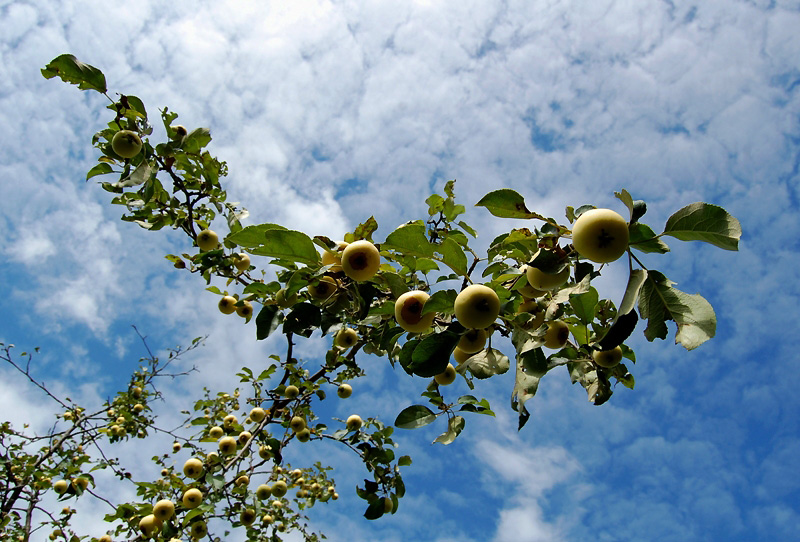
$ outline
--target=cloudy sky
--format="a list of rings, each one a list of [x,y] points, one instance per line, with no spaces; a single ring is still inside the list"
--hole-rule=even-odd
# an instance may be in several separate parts
[[[43,350],[33,368],[54,389],[92,405],[113,393],[144,352],[130,325],[137,325],[157,351],[208,334],[206,345],[185,360],[201,372],[166,387],[174,397],[158,407],[167,419],[190,404],[200,386],[231,390],[243,363],[257,368],[279,342],[256,343],[253,328],[221,314],[197,277],[175,271],[162,255],[191,249],[177,232],[150,233],[121,221],[106,192],[84,176],[96,159],[90,136],[109,121],[104,98],[40,76],[39,69],[65,51],[105,71],[110,91],[138,95],[154,119],[162,106],[179,113],[182,125],[212,130],[212,152],[229,164],[228,195],[250,209],[250,223],[272,222],[337,239],[372,214],[379,222],[378,241],[404,221],[425,217],[424,199],[453,177],[468,220],[481,234],[478,246],[521,222],[493,218],[472,204],[493,188],[512,187],[537,211],[562,218],[565,205],[593,204],[623,210],[612,193],[623,188],[649,205],[645,221],[659,232],[670,213],[698,199],[722,205],[741,220],[744,232],[739,253],[672,241],[672,254],[644,257],[689,293],[701,292],[718,310],[718,338],[689,353],[668,340],[649,343],[636,331],[636,391],[618,389],[608,404],[594,408],[563,371],[547,375],[532,405],[532,419],[519,435],[507,406],[512,379],[498,379],[477,390],[495,405],[497,419],[468,419],[465,433],[451,447],[430,446],[441,427],[396,433],[402,449],[416,460],[405,472],[409,494],[395,516],[368,523],[352,489],[366,474],[342,450],[319,449],[336,466],[341,500],[310,511],[311,523],[335,541],[684,541],[789,540],[800,530],[800,401],[794,387],[800,363],[793,345],[798,335],[798,168],[800,158],[800,3],[796,0],[680,0],[329,2],[131,2],[39,1],[0,4],[0,285],[0,340]],[[384,360],[368,359],[368,376],[358,381],[352,398],[333,407],[340,417],[355,412],[390,420],[426,386],[393,371]],[[10,420],[47,428],[54,410],[4,366],[0,371],[0,405]],[[612,267],[602,284],[612,298],[624,287],[623,271]],[[310,367],[327,345],[321,338],[302,348]],[[84,525],[100,528],[87,510]]]

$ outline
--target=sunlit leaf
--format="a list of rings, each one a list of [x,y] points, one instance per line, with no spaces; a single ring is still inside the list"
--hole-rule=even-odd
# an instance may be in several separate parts
[[[703,241],[726,250],[738,250],[738,243],[742,233],[740,222],[721,207],[703,202],[696,202],[685,207],[676,212],[668,219],[663,233],[684,241]]]

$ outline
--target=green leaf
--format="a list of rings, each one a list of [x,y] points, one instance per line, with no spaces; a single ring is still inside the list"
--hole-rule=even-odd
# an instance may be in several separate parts
[[[398,466],[408,466],[412,464],[412,458],[407,455],[403,455],[405,456],[401,456],[398,460]]]
[[[606,333],[600,340],[597,345],[600,350],[609,350],[622,344],[633,332],[638,322],[638,316],[633,309],[630,312],[623,314],[618,313],[617,317]]]
[[[681,209],[672,215],[668,220],[665,227],[664,235],[668,235],[684,241],[703,241],[726,250],[738,250],[738,243],[742,233],[741,226],[738,220],[721,207],[703,202],[696,202]]]
[[[187,135],[183,142],[183,149],[190,154],[198,154],[202,149],[204,147],[210,143],[212,139],[210,134],[210,130],[206,128],[197,128]]]
[[[299,231],[263,227],[268,225],[249,226],[234,234],[228,236],[227,240],[231,241],[239,245],[250,248],[252,254],[271,257],[305,264],[310,266],[319,264],[319,255],[311,238]],[[254,233],[260,233],[262,238],[258,241],[252,238]],[[256,230],[250,230],[250,228],[261,228]]]
[[[473,238],[477,238],[477,233],[473,228],[463,221],[460,221],[456,223],[460,227],[465,231],[470,234]]]
[[[647,270],[638,269],[631,272],[622,301],[619,306],[617,315],[626,314],[632,311],[636,305],[642,285],[643,285],[647,277]]]
[[[354,231],[354,239],[364,239],[372,241],[372,233],[377,230],[378,224],[374,216],[372,216],[363,223],[356,227]]]
[[[464,417],[456,415],[448,420],[448,428],[446,432],[438,436],[432,443],[439,443],[447,445],[453,442],[461,432],[465,425]]]
[[[442,256],[442,261],[457,273],[463,276],[467,275],[467,257],[460,245],[456,241],[451,238],[448,238],[439,246],[438,251]]]
[[[524,370],[525,374],[539,378],[541,378],[549,370],[548,361],[543,352],[542,347],[537,347],[530,350],[518,354],[518,363],[521,363]]]
[[[262,340],[266,338],[278,327],[280,320],[278,317],[279,309],[278,305],[264,305],[260,311],[256,318],[256,332],[257,340]]]
[[[477,379],[485,379],[498,374],[503,374],[509,370],[510,366],[510,360],[501,352],[492,348],[488,348],[471,356],[457,367],[460,373],[468,369]]]
[[[446,290],[440,290],[433,293],[425,303],[422,310],[421,315],[429,313],[450,314],[454,314],[454,303],[458,294],[455,290],[450,289]]]
[[[413,405],[406,408],[399,413],[394,423],[396,427],[404,429],[415,429],[429,424],[436,420],[436,415],[427,407],[423,405]]]
[[[425,226],[417,223],[410,223],[401,226],[387,236],[386,240],[381,246],[382,249],[391,249],[408,255],[420,257],[432,257],[434,253],[434,246],[428,241],[425,231]]]
[[[492,215],[504,218],[514,218],[527,219],[534,218],[544,220],[544,217],[536,213],[529,211],[525,204],[524,199],[520,194],[513,190],[509,189],[500,189],[486,194],[475,206],[485,206]]]
[[[101,162],[90,169],[86,176],[86,180],[98,175],[102,175],[112,173],[113,169],[111,165],[105,162]]]
[[[658,271],[650,270],[641,291],[639,302],[639,309],[643,318],[648,319],[648,325],[644,333],[649,342],[657,338],[666,339],[667,331],[666,320],[674,320],[677,325],[676,343],[681,343],[688,351],[695,348],[715,335],[716,319],[712,306],[699,294],[691,295],[672,287],[673,283]]]
[[[76,84],[82,90],[92,89],[102,93],[107,93],[107,88],[105,78],[102,72],[98,69],[90,65],[81,62],[74,56],[70,54],[63,54],[50,61],[41,72],[46,79],[50,79],[56,76],[60,77],[63,81],[72,84]]]
[[[460,335],[449,331],[445,331],[440,333],[430,335],[422,339],[413,351],[411,355],[411,362],[407,368],[414,374],[423,377],[432,377],[442,373],[446,368],[453,350],[460,340]]]
[[[286,316],[283,328],[285,333],[291,332],[302,336],[309,337],[315,328],[319,327],[322,322],[322,317],[320,308],[310,303],[303,302],[293,306],[292,311]]]
[[[670,251],[669,246],[656,236],[655,232],[647,224],[638,223],[634,223],[629,226],[630,239],[629,240],[629,246],[645,253],[665,253]]]
[[[526,372],[521,358],[516,365],[516,375],[515,384],[512,392],[511,399],[512,408],[519,413],[518,430],[521,430],[528,420],[530,416],[525,404],[529,400],[537,393],[540,378]]]
[[[267,223],[263,224],[248,226],[233,234],[229,234],[225,239],[240,246],[249,248],[256,247],[262,244],[265,238],[266,231],[275,229],[286,230],[285,227],[275,224]]]
[[[582,323],[587,325],[594,320],[595,310],[599,299],[599,295],[596,289],[591,286],[588,291],[584,293],[576,295],[570,295],[570,305],[572,306],[573,310]]]

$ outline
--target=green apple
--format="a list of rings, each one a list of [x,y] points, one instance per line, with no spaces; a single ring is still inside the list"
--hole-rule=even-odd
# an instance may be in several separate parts
[[[302,417],[298,416],[294,416],[290,422],[290,426],[292,430],[296,433],[301,430],[306,428],[306,422]]]
[[[256,492],[256,497],[261,500],[265,500],[271,496],[272,492],[272,487],[266,484],[262,484],[257,487]]]
[[[339,286],[338,282],[331,277],[323,276],[316,282],[310,283],[307,288],[309,295],[314,299],[320,301],[325,301],[332,297],[336,292]]]
[[[192,479],[196,479],[200,477],[203,473],[203,463],[200,459],[196,458],[189,458],[184,464],[183,468],[183,472],[185,476]]]
[[[231,455],[235,453],[237,449],[237,440],[233,437],[227,436],[222,438],[218,440],[218,445],[220,452],[224,455]]]
[[[252,434],[248,431],[241,431],[238,437],[238,442],[243,445],[244,445],[251,440],[252,436]]]
[[[341,348],[349,348],[355,345],[358,340],[358,333],[353,329],[348,327],[344,327],[338,331],[335,337],[335,345]]]
[[[65,480],[57,480],[53,485],[54,490],[57,494],[62,495],[66,493],[69,487],[69,483]]]
[[[251,264],[249,255],[245,253],[238,253],[233,255],[234,266],[239,272],[243,272],[249,269]]]
[[[272,486],[272,496],[279,498],[285,496],[288,490],[288,486],[284,480],[277,480]]]
[[[253,308],[252,304],[248,301],[244,301],[236,307],[236,312],[240,317],[245,318],[250,318],[253,313]]]
[[[174,442],[172,447],[173,449],[173,453],[175,453],[179,452],[181,448],[181,444],[178,442]]]
[[[346,427],[348,431],[355,431],[359,430],[362,426],[363,422],[362,418],[358,415],[354,414],[347,418],[346,423]]]
[[[466,353],[472,354],[484,349],[487,338],[487,334],[485,329],[470,329],[463,335],[461,337],[457,346],[460,350]]]
[[[208,530],[206,522],[202,520],[200,520],[192,523],[190,527],[190,535],[193,539],[198,540],[204,537],[208,534]]]
[[[196,507],[202,503],[203,497],[203,493],[199,489],[195,488],[191,488],[186,490],[182,498],[182,503],[185,508],[191,509]]]
[[[378,249],[370,242],[366,240],[359,240],[347,245],[342,252],[341,261],[342,269],[347,276],[353,280],[359,282],[368,280],[376,274],[380,267],[380,257]]]
[[[290,399],[294,399],[298,396],[300,392],[298,387],[293,385],[290,385],[285,387],[284,394],[285,397]]]
[[[188,134],[188,130],[182,125],[173,125],[169,127],[171,132],[171,137],[175,139],[180,139],[186,137]]]
[[[500,301],[496,292],[487,286],[479,284],[472,284],[460,292],[456,298],[454,308],[456,318],[465,328],[485,328],[491,325],[499,315],[500,307]]]
[[[610,209],[591,209],[581,214],[573,225],[572,238],[574,248],[582,257],[597,263],[607,263],[615,261],[625,253],[628,248],[629,240],[628,224],[622,216]]]
[[[392,512],[394,508],[394,503],[392,498],[387,496],[383,498],[384,510],[384,514],[387,514]]]
[[[395,319],[400,327],[409,332],[422,332],[428,329],[432,324],[436,313],[428,313],[422,316],[422,310],[425,304],[430,297],[428,293],[420,290],[412,290],[399,296],[395,303]]]
[[[236,486],[247,486],[249,483],[249,476],[248,476],[244,474],[236,478],[235,482],[234,482]]]
[[[622,350],[620,346],[617,346],[609,350],[594,350],[592,353],[592,357],[594,361],[598,366],[606,368],[613,368],[621,362],[623,355]]]
[[[249,416],[252,421],[256,423],[260,423],[266,416],[266,412],[263,408],[258,407],[251,409]]]
[[[559,349],[565,346],[569,338],[569,329],[566,323],[560,320],[553,320],[555,321],[548,322],[544,337],[544,346],[551,349]]]
[[[306,427],[295,433],[296,438],[300,442],[308,442],[310,439],[311,434],[310,430]]]
[[[452,384],[455,381],[457,373],[453,365],[449,363],[444,372],[437,375],[434,378],[438,385],[443,386]]]
[[[337,390],[337,394],[339,398],[345,399],[351,396],[352,392],[352,386],[346,383],[343,383],[338,386]]]
[[[223,423],[225,427],[231,427],[238,423],[238,420],[236,416],[232,414],[228,414],[230,415],[226,415],[223,419]]]
[[[247,508],[241,511],[240,517],[240,521],[243,525],[247,526],[251,526],[254,522],[257,516],[255,510],[251,508]]]
[[[569,279],[570,273],[570,268],[566,267],[558,273],[553,274],[545,273],[537,268],[533,267],[528,267],[526,271],[526,275],[529,285],[538,290],[551,290],[559,287],[566,283]]]
[[[167,499],[162,499],[155,504],[153,508],[153,514],[155,518],[162,522],[169,520],[174,514],[175,510],[175,505],[171,500]]]
[[[197,244],[201,251],[207,251],[212,250],[217,248],[219,244],[219,238],[217,234],[213,231],[209,229],[205,229],[198,233],[196,240]]]
[[[122,130],[113,135],[111,144],[113,151],[119,156],[126,159],[133,158],[141,152],[143,145],[140,137],[137,133],[130,130]]]
[[[275,294],[275,302],[279,307],[284,309],[292,306],[298,301],[298,297],[296,293],[291,295],[287,299],[286,295],[287,291],[284,287]],[[311,292],[310,288],[308,292]]]
[[[215,426],[214,426],[209,429],[209,437],[216,439],[218,439],[223,436],[224,432],[225,431],[221,428],[223,427]]]
[[[341,272],[342,270],[341,260],[342,252],[348,245],[348,243],[343,241],[338,241],[336,251],[326,250],[322,253],[321,259],[322,265],[330,265],[330,271],[334,273]]]

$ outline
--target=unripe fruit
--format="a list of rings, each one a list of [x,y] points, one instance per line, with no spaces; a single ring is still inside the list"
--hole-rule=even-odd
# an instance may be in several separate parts
[[[309,284],[307,288],[309,295],[314,299],[320,301],[324,301],[332,297],[338,288],[338,282],[334,279],[327,276],[323,276],[317,282]]]
[[[592,357],[594,361],[598,366],[606,368],[612,368],[619,364],[623,356],[622,350],[620,346],[616,346],[615,348],[603,351],[596,350],[592,352]]]
[[[287,290],[284,288],[278,291],[275,296],[275,301],[277,305],[281,308],[287,308],[293,306],[298,301],[298,297],[296,293],[293,294],[287,298],[286,296]]]
[[[178,442],[174,442],[172,448],[173,448],[173,452],[175,453],[179,452],[181,448],[181,444]]]
[[[471,353],[467,353],[462,350],[458,347],[456,347],[453,352],[453,357],[455,361],[459,364],[463,363],[472,356],[475,354]]]
[[[162,524],[153,514],[149,514],[141,519],[139,523],[139,528],[143,535],[147,538],[154,536],[161,528]]]
[[[552,290],[564,284],[569,280],[570,268],[566,266],[561,272],[554,274],[548,274],[534,267],[527,267],[526,275],[529,285],[539,290]]]
[[[298,386],[290,385],[285,387],[284,393],[285,398],[294,399],[299,395],[299,390]]]
[[[345,327],[339,330],[335,337],[335,345],[341,348],[349,348],[356,344],[358,340],[358,333],[354,329]]]
[[[209,436],[212,438],[218,439],[223,436],[224,432],[224,431],[221,427],[217,426],[214,426],[209,429]]]
[[[246,475],[240,475],[235,481],[235,485],[238,486],[247,486],[249,483],[249,477]]]
[[[247,443],[252,437],[252,434],[248,431],[243,431],[239,434],[238,438],[238,442],[243,445]]]
[[[387,496],[383,498],[384,508],[384,513],[387,514],[392,512],[394,508],[394,504],[392,498],[391,498]]]
[[[308,442],[310,439],[311,434],[310,430],[306,427],[296,433],[296,437],[299,442]]]
[[[262,484],[257,487],[256,492],[256,497],[261,500],[265,500],[271,496],[272,492],[272,487],[266,484]]]
[[[360,240],[349,244],[342,252],[341,261],[342,269],[347,276],[356,281],[365,281],[370,279],[376,274],[380,267],[380,256],[377,248],[371,242],[364,240]]]
[[[236,452],[237,446],[237,440],[233,437],[228,436],[222,438],[218,441],[218,445],[220,452],[224,455],[230,455]]]
[[[244,301],[236,307],[236,314],[243,318],[248,318],[252,316],[253,312],[253,308],[252,304],[248,301]]]
[[[112,539],[110,535],[106,534],[99,537],[98,542],[112,542]]]
[[[171,500],[165,499],[159,501],[154,505],[153,510],[153,514],[155,518],[162,522],[170,519],[174,515],[175,507],[174,503]]]
[[[500,307],[500,301],[496,292],[487,286],[479,284],[472,284],[461,291],[456,298],[454,306],[455,315],[458,321],[466,328],[485,328],[491,325],[499,315]]]
[[[174,138],[180,139],[188,135],[188,130],[182,125],[174,125],[170,127],[174,132]]]
[[[525,286],[520,287],[517,291],[525,297],[531,299],[540,297],[546,294],[548,292],[545,290],[540,290],[535,288],[528,283],[527,282],[527,269],[530,267],[524,264],[520,269],[521,272],[526,275],[526,282]]]
[[[298,416],[294,416],[290,422],[290,427],[295,433],[298,432],[306,427],[306,422],[302,417]]]
[[[252,421],[256,423],[260,423],[266,416],[266,412],[263,408],[258,407],[251,409],[249,416]]]
[[[183,471],[185,476],[192,479],[197,479],[202,475],[203,471],[203,463],[200,459],[196,458],[189,458],[185,463],[183,467]]]
[[[288,489],[286,482],[282,480],[278,480],[273,484],[272,489],[272,496],[279,498],[283,497],[287,493]]]
[[[231,314],[236,311],[237,307],[236,306],[237,300],[235,297],[226,295],[221,298],[218,304],[219,311],[225,314]]]
[[[53,485],[54,490],[57,494],[62,495],[68,491],[69,485],[66,480],[57,480]]]
[[[429,298],[429,294],[420,290],[414,290],[405,293],[398,297],[395,304],[395,319],[400,327],[409,332],[422,332],[428,329],[432,324],[436,313],[428,313],[422,316],[422,311],[425,304]]]
[[[352,388],[349,384],[343,383],[338,386],[337,390],[337,394],[339,398],[345,399],[351,396],[352,392]]]
[[[234,425],[238,422],[238,420],[236,416],[232,414],[229,414],[223,418],[223,423],[226,427],[230,427]]]
[[[346,428],[350,431],[355,431],[359,430],[362,426],[363,422],[362,418],[358,415],[354,414],[347,418],[346,423]]]
[[[85,491],[87,490],[89,484],[89,480],[86,478],[82,477],[78,477],[74,479],[73,478],[72,482],[75,487]]]
[[[182,498],[182,503],[185,508],[191,509],[196,507],[202,503],[203,497],[203,493],[199,489],[195,488],[189,488],[184,494]]]
[[[438,385],[444,386],[452,384],[455,380],[457,374],[453,365],[449,363],[444,372],[437,375],[434,378]]]
[[[143,145],[140,137],[137,133],[130,130],[121,130],[114,135],[112,139],[112,150],[120,157],[128,159],[132,158],[139,154]]]
[[[131,393],[133,397],[137,399],[141,397],[142,391],[141,387],[137,386],[135,386],[131,388]]]
[[[259,447],[259,456],[260,458],[265,460],[271,458],[272,456],[271,448],[267,445],[263,445]]]
[[[138,403],[134,405],[133,410],[135,414],[139,414],[144,411],[144,407],[145,408],[142,404],[138,404]]]
[[[547,329],[544,336],[544,346],[551,349],[559,349],[565,346],[569,338],[569,329],[566,323],[560,320],[554,320],[547,324]]]
[[[546,310],[535,301],[537,300],[530,299],[522,302],[519,306],[518,313],[529,313],[533,316],[528,325],[528,329],[538,329],[544,322]]]
[[[190,536],[195,539],[199,539],[204,537],[208,534],[208,530],[206,522],[201,520],[202,521],[197,521],[191,524],[190,531]]]
[[[475,353],[483,349],[486,343],[487,335],[485,329],[469,329],[460,339],[457,347],[464,352],[470,354]]]
[[[217,248],[219,244],[219,239],[217,234],[213,231],[209,229],[205,229],[198,233],[196,241],[197,241],[197,244],[201,251],[207,251],[212,250]]]
[[[233,255],[234,266],[239,272],[243,272],[249,269],[251,263],[249,255],[245,253],[238,253]]]
[[[572,239],[575,250],[583,257],[597,263],[608,263],[616,260],[625,253],[628,247],[629,239],[628,224],[622,216],[610,209],[593,209],[583,212],[573,225]]]
[[[252,525],[256,518],[256,514],[255,510],[251,508],[247,508],[241,512],[240,516],[240,520],[243,525],[248,526]]]
[[[342,271],[341,258],[341,253],[349,244],[343,241],[337,242],[337,247],[336,251],[325,250],[322,254],[321,259],[322,265],[331,265],[330,271],[335,273]]]

